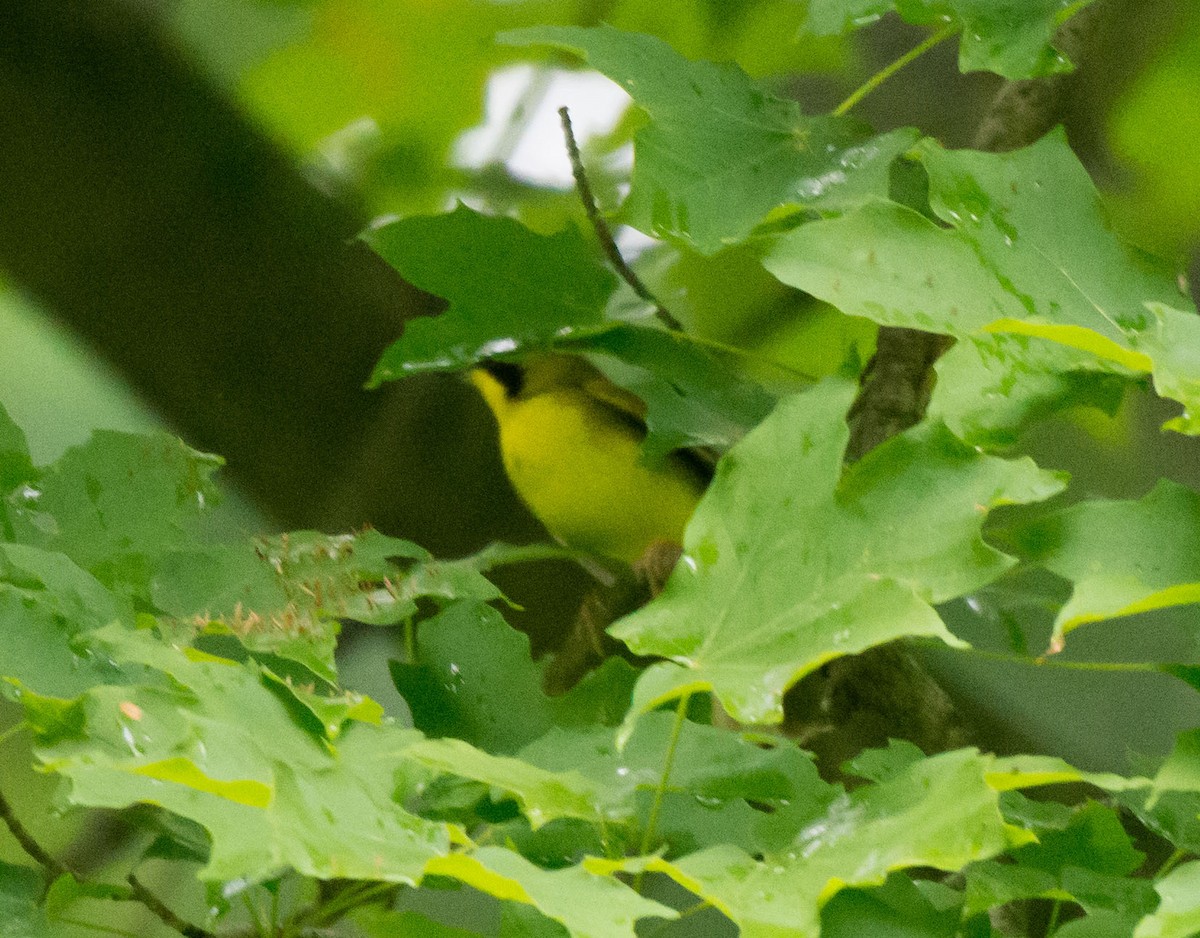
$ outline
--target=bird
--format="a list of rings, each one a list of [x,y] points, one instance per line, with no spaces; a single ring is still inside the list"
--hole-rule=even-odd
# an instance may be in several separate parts
[[[711,477],[712,469],[702,457],[686,450],[676,451],[653,464],[643,460],[642,445],[647,433],[645,404],[640,398],[610,382],[599,369],[579,355],[539,351],[517,362],[485,358],[468,373],[496,420],[503,465],[515,492],[555,539],[571,548],[632,566],[659,544],[682,544],[684,530]]]

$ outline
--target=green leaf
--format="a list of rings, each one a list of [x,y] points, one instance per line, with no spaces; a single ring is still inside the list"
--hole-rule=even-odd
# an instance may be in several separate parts
[[[391,664],[393,680],[412,711],[415,726],[430,736],[452,735],[491,753],[509,754],[546,732],[551,723],[551,701],[541,690],[541,669],[532,663],[528,636],[511,628],[496,609],[476,602],[458,602],[421,624],[418,634],[418,665]]]
[[[609,659],[564,695],[551,697],[542,692],[543,668],[531,660],[529,637],[509,626],[498,611],[476,601],[456,602],[434,617],[421,623],[417,640],[419,665],[389,662],[394,683],[411,710],[415,726],[430,737],[453,736],[491,753],[511,754],[549,730],[551,726],[610,726],[619,722],[627,709],[636,672],[620,658]]]
[[[1024,149],[1002,154],[944,150],[926,139],[915,150],[930,177],[930,204],[945,228],[909,208],[879,201],[837,218],[812,222],[779,237],[763,258],[767,268],[784,282],[807,291],[849,313],[881,323],[949,334],[980,346],[974,353],[995,377],[984,385],[985,392],[1017,397],[1017,406],[1001,404],[1013,420],[1035,416],[1066,399],[1063,383],[1045,378],[1047,367],[1068,371],[1108,371],[1122,376],[1153,371],[1160,393],[1170,394],[1190,408],[1200,362],[1191,362],[1185,341],[1196,328],[1192,314],[1168,307],[1185,305],[1170,269],[1120,241],[1111,230],[1090,178],[1071,152],[1061,130]],[[976,422],[979,405],[947,382],[939,382],[932,407],[944,420]],[[1077,354],[1049,354],[1036,348],[1026,361],[1022,343],[986,341],[990,334],[1049,340]],[[992,433],[1003,431],[993,416],[986,424]],[[1171,428],[1190,428],[1190,416]]]
[[[1200,862],[1189,862],[1178,867],[1156,883],[1155,888],[1161,897],[1161,904],[1157,910],[1140,921],[1134,931],[1134,938],[1190,938],[1200,931]]]
[[[595,823],[601,823],[601,813],[603,781],[590,779],[574,769],[563,772],[547,771],[516,758],[491,755],[459,739],[445,738],[436,740],[424,740],[407,747],[406,756],[430,769],[476,780],[498,788],[513,795],[521,805],[522,811],[535,829],[553,820],[564,818],[576,818]]]
[[[98,653],[146,667],[163,677],[157,684],[97,687],[68,703],[23,696],[42,766],[67,778],[71,803],[118,809],[142,802],[157,804],[205,827],[212,841],[210,863],[198,874],[204,879],[263,878],[288,865],[308,876],[364,878],[414,883],[428,859],[449,849],[445,827],[406,813],[399,802],[425,773],[406,758],[405,750],[419,737],[415,732],[354,721],[343,727],[335,749],[296,715],[296,709],[267,685],[256,667],[169,646],[146,635],[109,627],[91,635]]]
[[[906,772],[883,783],[868,785],[836,800],[824,815],[815,818],[785,851],[768,854],[760,861],[732,846],[716,847],[669,862],[656,858],[609,862],[609,868],[643,868],[664,873],[735,921],[745,938],[818,938],[821,906],[845,887],[883,884],[889,873],[917,865],[957,871],[970,862],[999,854],[1008,845],[1007,832],[998,809],[996,793],[985,783],[984,771],[990,758],[971,750],[958,750],[915,763]],[[605,861],[590,861],[595,869]]]
[[[1073,896],[1062,889],[1056,876],[1044,870],[989,860],[985,860],[969,865],[965,872],[966,883],[963,916],[967,918],[1017,900],[1040,898],[1071,901]]]
[[[30,482],[36,479],[37,473],[32,463],[25,434],[13,421],[5,409],[0,404],[0,496],[5,495],[22,483]]]
[[[1018,863],[1060,876],[1067,867],[1078,867],[1101,873],[1127,875],[1139,868],[1146,856],[1134,849],[1115,812],[1095,802],[1089,802],[1076,812],[1069,825],[1062,831],[1048,830],[1039,833],[1038,842],[1021,847],[1012,854]]]
[[[1094,407],[1111,416],[1116,413],[1123,399],[1127,382],[1121,375],[1096,370],[1096,363],[1086,352],[1020,334],[987,334],[965,335],[935,363],[937,382],[926,416],[945,422],[956,435],[968,442],[991,447],[1011,446],[1018,441],[1022,427],[1069,407]]]
[[[363,239],[409,282],[450,302],[448,310],[435,318],[415,318],[406,323],[404,335],[385,351],[371,378],[370,386],[424,371],[458,370],[488,356],[542,344],[547,337],[581,329],[594,330],[603,325],[605,307],[616,285],[616,277],[602,266],[599,256],[573,227],[550,236],[537,234],[510,218],[484,216],[460,204],[451,214],[396,220],[362,234]]]
[[[907,129],[873,137],[859,122],[845,118],[806,117],[795,103],[773,96],[734,65],[688,61],[659,39],[603,26],[595,28],[539,27],[501,34],[499,43],[551,45],[579,55],[626,90],[651,121],[635,135],[635,161],[631,190],[622,209],[622,219],[651,235],[682,240],[706,255],[742,240],[774,209],[836,210],[887,192],[889,166],[917,137]]]
[[[871,890],[842,889],[821,909],[821,938],[861,938],[867,936],[902,935],[906,938],[957,938],[961,933],[961,912],[957,904],[940,907],[934,904],[913,882],[903,875],[892,874],[883,886]]]
[[[634,924],[639,918],[652,917],[675,919],[679,913],[661,904],[644,898],[611,876],[596,873],[586,864],[559,870],[543,870],[512,851],[493,847],[483,847],[470,854],[458,853],[430,860],[427,873],[453,877],[497,898],[533,905],[546,916],[563,924],[573,936],[581,938],[635,938]]]
[[[0,544],[0,632],[5,636],[0,648],[0,675],[43,694],[74,696],[96,683],[123,679],[122,670],[104,658],[90,654],[83,639],[86,632],[122,618],[122,607],[96,579],[63,555],[20,544]]]
[[[867,749],[843,765],[843,769],[846,773],[876,782],[884,781],[901,773],[917,762],[926,757],[923,751],[913,743],[903,740],[890,739],[886,748]]]
[[[1138,501],[1091,500],[1051,513],[1009,532],[1014,551],[1032,563],[1037,563],[1074,583],[1072,596],[1056,617],[1052,648],[1060,648],[1067,632],[1087,623],[1200,601],[1200,494],[1169,480],[1160,480],[1152,491]]]
[[[413,910],[395,911],[374,906],[367,906],[353,910],[348,916],[359,933],[366,938],[395,938],[400,935],[406,938],[479,938],[477,931],[445,925]]]
[[[685,792],[711,806],[718,802],[742,800],[765,805],[788,806],[792,817],[797,823],[820,811],[837,791],[821,780],[811,759],[788,742],[774,741],[770,745],[752,735],[684,721],[676,743],[674,764],[667,790]],[[655,789],[660,784],[664,753],[672,738],[673,715],[653,712],[637,723],[637,729],[623,747],[618,747],[614,731],[603,727],[568,730],[556,729],[521,750],[521,758],[543,769],[561,773],[579,771],[593,785],[597,804],[609,818],[632,818],[637,811],[635,792]]]
[[[510,218],[484,216],[462,206],[448,215],[401,219],[364,234],[364,238],[410,282],[449,301],[449,308],[442,315],[409,320],[403,336],[385,351],[372,376],[371,386],[425,371],[459,370],[491,356],[556,348],[566,352],[593,353],[611,378],[647,401],[648,460],[683,446],[728,447],[771,409],[775,397],[685,337],[665,331],[644,315],[642,323],[609,318],[608,306],[616,281],[573,227],[549,236],[535,233]]]
[[[779,722],[783,693],[791,684],[829,660],[907,635],[933,636],[956,643],[931,606],[980,587],[1008,568],[1012,561],[983,542],[978,531],[989,507],[1046,498],[1062,484],[1027,460],[1007,462],[987,457],[955,440],[944,427],[926,426],[886,443],[843,474],[842,459],[848,433],[842,418],[857,388],[850,383],[830,379],[810,391],[782,401],[773,414],[724,457],[687,530],[684,557],[659,598],[609,629],[639,654],[657,654],[672,660],[650,666],[638,683],[630,719],[684,693],[712,690],[732,717],[746,723]],[[904,534],[917,527],[927,535],[914,539]]]
[[[660,329],[620,324],[578,342],[580,349],[591,353],[598,367],[614,382],[642,399],[647,404],[646,422],[649,434],[643,448],[645,459],[652,462],[679,448],[696,447],[725,451],[768,414],[778,398],[738,370],[680,334]]]
[[[1153,809],[1160,794],[1173,791],[1186,792],[1200,792],[1200,729],[1195,729],[1177,734],[1174,747],[1154,778],[1151,796],[1145,805],[1149,809]]]
[[[142,435],[103,430],[95,432],[88,443],[68,450],[57,463],[44,469],[35,485],[25,487],[10,497],[8,509],[16,541],[62,552],[113,590],[146,597],[152,565],[166,552],[183,544],[189,527],[218,497],[209,477],[224,463],[220,458],[195,451],[176,438],[163,433]]]
[[[0,938],[50,938],[57,933],[51,929],[40,903],[45,884],[41,870],[13,865],[0,861]]]
[[[1064,924],[1055,931],[1056,938],[1130,938],[1138,918],[1110,912],[1097,912]]]
[[[811,0],[806,28],[816,35],[839,34],[870,23],[889,11],[895,11],[909,22],[921,25],[950,23],[962,34],[959,61],[961,72],[992,71],[1011,80],[1037,77],[1071,70],[1071,63],[1052,44],[1054,33],[1073,0]]]
[[[158,608],[204,632],[235,635],[252,652],[268,652],[304,665],[320,677],[331,682],[335,679],[333,656],[341,618],[386,625],[401,623],[417,613],[417,599],[424,596],[446,601],[462,598],[495,599],[500,591],[480,573],[476,558],[441,563],[412,543],[368,529],[356,534],[328,535],[307,530],[236,544],[175,550],[159,564],[151,584],[151,595]]]
[[[1138,819],[1152,831],[1171,843],[1176,847],[1193,854],[1200,853],[1200,791],[1158,791],[1136,790],[1115,793],[1117,801],[1136,815]]]

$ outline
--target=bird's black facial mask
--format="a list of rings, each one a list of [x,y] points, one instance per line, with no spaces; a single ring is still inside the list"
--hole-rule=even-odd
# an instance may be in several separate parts
[[[478,367],[485,371],[503,386],[509,397],[515,397],[520,394],[525,384],[525,371],[520,365],[494,360],[485,360],[479,363]]]

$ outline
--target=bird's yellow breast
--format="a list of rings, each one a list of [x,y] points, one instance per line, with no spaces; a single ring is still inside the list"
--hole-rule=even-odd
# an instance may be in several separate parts
[[[552,535],[570,546],[633,563],[656,541],[681,542],[684,528],[702,492],[702,484],[686,466],[672,458],[655,467],[641,461],[641,435],[626,416],[578,385],[551,385],[526,396],[510,394],[486,371],[471,375],[497,419],[503,463],[514,488]]]

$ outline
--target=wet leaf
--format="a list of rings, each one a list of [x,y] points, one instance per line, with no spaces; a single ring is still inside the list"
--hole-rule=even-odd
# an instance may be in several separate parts
[[[685,555],[659,598],[609,629],[635,651],[671,659],[651,666],[639,681],[630,719],[682,694],[710,689],[735,719],[749,723],[780,721],[782,693],[795,681],[831,659],[908,635],[934,636],[956,643],[931,606],[991,581],[1013,562],[983,542],[978,532],[988,509],[998,504],[1044,499],[1062,484],[1027,461],[1006,462],[987,457],[959,443],[943,427],[924,427],[888,442],[842,475],[842,458],[848,432],[842,418],[856,390],[850,383],[830,379],[809,392],[783,400],[775,412],[724,458],[685,535]],[[904,535],[917,527],[928,535],[916,539]]]
[[[916,140],[916,132],[904,129],[875,137],[854,119],[805,116],[794,102],[774,96],[735,66],[688,61],[657,38],[605,27],[541,27],[504,33],[499,41],[514,44],[545,44],[576,53],[626,90],[651,121],[635,135],[635,160],[631,189],[621,212],[624,221],[655,237],[680,239],[706,255],[743,240],[772,210],[837,210],[887,192],[890,163]]]
[[[1024,420],[1073,401],[1067,394],[1093,371],[1128,377],[1152,372],[1158,390],[1193,408],[1200,365],[1190,351],[1199,321],[1180,292],[1171,269],[1121,241],[1111,229],[1089,176],[1070,150],[1061,131],[1055,131],[1028,148],[1004,154],[944,150],[927,139],[915,151],[930,177],[930,204],[945,228],[908,207],[877,201],[837,218],[812,222],[779,237],[763,263],[785,283],[806,290],[848,313],[878,322],[952,335],[977,347],[958,354],[957,368],[989,375],[983,386],[1010,420]],[[945,380],[935,390],[931,410],[950,423],[979,424],[980,398],[965,395],[957,384]],[[981,419],[991,436],[1003,432],[999,414]],[[1190,433],[1192,418],[1186,413],[1169,427]],[[1036,346],[1048,340],[1065,351],[1051,352]],[[971,354],[983,361],[972,364],[962,358]],[[1012,341],[1024,335],[1034,343]]]

